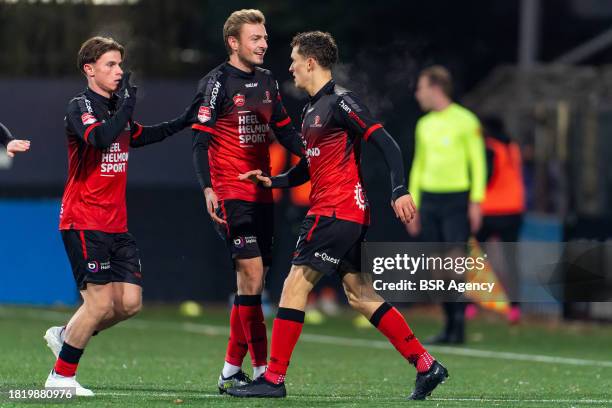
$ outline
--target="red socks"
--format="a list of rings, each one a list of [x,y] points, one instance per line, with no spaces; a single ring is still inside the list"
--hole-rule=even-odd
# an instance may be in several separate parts
[[[416,363],[416,366],[417,372],[421,373],[429,371],[431,367],[431,366],[435,360],[428,352],[424,352],[419,358]]]
[[[231,311],[230,318],[230,335],[226,352],[225,362],[240,367],[248,350],[248,344],[243,329],[239,313],[239,295],[236,295],[234,299],[234,304]]]
[[[239,314],[242,325],[244,335],[248,343],[248,348],[251,356],[253,367],[264,366],[267,364],[267,333],[262,308],[262,304],[261,295],[239,295]]]
[[[71,377],[75,376],[79,361],[83,353],[83,349],[78,349],[64,342],[58,358],[54,367],[54,372],[64,377]]]
[[[280,307],[274,322],[272,331],[271,356],[268,368],[265,373],[265,379],[270,382],[277,384],[284,382],[285,377],[292,353],[298,340],[302,330],[304,319],[304,312],[299,310]]]
[[[272,333],[271,356],[265,376],[267,381],[277,384],[284,382],[291,356],[302,330],[304,319],[304,312],[299,310],[279,307],[274,323]],[[400,353],[404,357],[416,366],[418,372],[427,372],[435,360],[427,352],[415,337],[405,320],[398,310],[387,303],[383,303],[375,312],[370,319],[371,323],[383,333]]]
[[[401,355],[416,366],[418,372],[427,372],[435,360],[430,356],[422,345],[416,338],[400,312],[388,303],[385,302],[376,310],[370,319],[370,321],[381,333],[385,335]]]

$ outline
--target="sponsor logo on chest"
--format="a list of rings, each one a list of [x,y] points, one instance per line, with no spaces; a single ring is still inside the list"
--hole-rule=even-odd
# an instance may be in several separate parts
[[[238,93],[233,97],[233,101],[235,105],[235,106],[240,107],[244,106],[246,101],[246,99],[245,95]]]
[[[128,160],[129,156],[129,152],[123,150],[120,142],[115,142],[110,145],[112,146],[102,151],[101,168],[100,167],[102,176],[112,177],[118,174],[126,173]]]
[[[238,120],[238,128],[239,140],[241,147],[253,147],[253,145],[267,142],[267,135],[269,131],[269,125],[266,123],[260,123],[258,116],[249,112],[250,113],[239,113]]]

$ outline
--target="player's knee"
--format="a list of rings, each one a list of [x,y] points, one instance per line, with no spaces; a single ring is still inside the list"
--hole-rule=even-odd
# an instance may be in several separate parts
[[[93,302],[89,302],[86,309],[87,313],[94,319],[97,321],[101,321],[110,317],[114,312],[114,307],[112,299],[97,299]]]
[[[310,288],[303,284],[302,280],[294,274],[289,274],[285,280],[283,286],[283,290],[282,292],[284,297],[292,298],[299,297],[307,296],[310,291]]]
[[[354,309],[360,312],[366,311],[366,306],[367,297],[364,292],[367,288],[362,287],[356,288],[351,287],[345,284],[344,289],[349,305]]]
[[[130,318],[130,317],[134,316],[141,311],[142,307],[142,303],[141,299],[134,299],[132,300],[124,300],[122,304],[121,310],[121,314],[126,318]]]
[[[257,295],[262,293],[263,287],[263,277],[259,274],[240,274],[237,280],[237,284],[239,293],[247,295]]]
[[[134,298],[132,299],[123,299],[119,302],[115,303],[115,313],[120,316],[124,319],[127,319],[138,314],[142,308],[142,298]]]
[[[361,311],[364,307],[363,301],[362,297],[352,291],[348,290],[345,289],[345,294],[346,294],[349,305],[354,309],[358,311]]]
[[[248,282],[241,282],[238,286],[239,293],[245,295],[258,295],[262,293],[263,287],[262,282],[260,281],[252,281]]]
[[[240,293],[247,295],[256,295],[261,293],[263,289],[263,281],[264,271],[260,262],[254,262],[250,259],[236,262],[237,281],[237,285]]]

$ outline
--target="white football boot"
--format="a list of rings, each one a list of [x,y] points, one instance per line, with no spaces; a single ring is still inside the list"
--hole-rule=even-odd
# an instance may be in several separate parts
[[[64,340],[65,328],[64,326],[55,326],[48,329],[45,334],[44,337],[47,343],[47,345],[53,353],[56,359],[59,357],[59,354],[63,345]]]
[[[46,381],[45,386],[46,389],[56,389],[56,388],[68,390],[75,392],[76,396],[91,397],[95,395],[92,391],[81,386],[76,380],[76,376],[70,377],[65,377],[58,374],[52,369]]]

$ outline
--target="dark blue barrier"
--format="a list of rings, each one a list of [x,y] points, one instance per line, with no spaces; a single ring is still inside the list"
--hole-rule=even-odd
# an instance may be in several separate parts
[[[77,302],[78,294],[58,229],[58,218],[60,201],[56,199],[44,199],[42,200],[0,200],[1,229],[0,234],[0,303],[13,303],[46,305],[59,304],[73,305]]]

